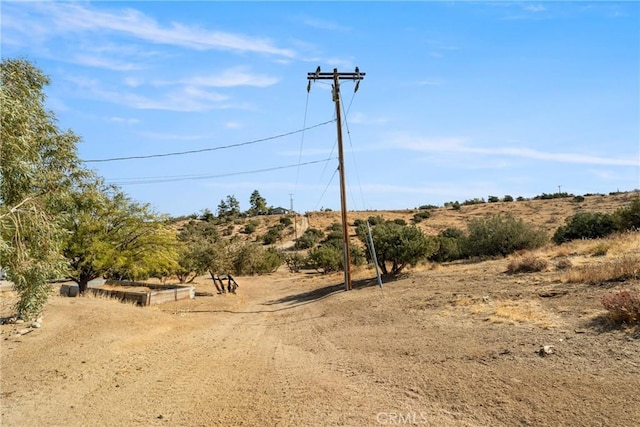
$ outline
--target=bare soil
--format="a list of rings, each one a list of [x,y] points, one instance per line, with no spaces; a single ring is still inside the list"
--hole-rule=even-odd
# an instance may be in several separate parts
[[[22,335],[25,325],[1,324],[1,425],[6,426],[117,426],[129,425],[232,426],[357,426],[374,425],[487,426],[539,425],[634,426],[640,418],[640,341],[637,330],[611,328],[602,317],[601,294],[621,288],[640,290],[639,282],[592,285],[562,283],[558,271],[518,275],[505,275],[508,259],[471,264],[455,264],[413,271],[379,289],[369,269],[355,271],[355,290],[343,292],[342,275],[292,274],[283,269],[269,276],[238,278],[238,294],[217,295],[210,280],[199,278],[196,299],[143,308],[98,297],[68,298],[54,295],[45,310],[42,327]],[[15,296],[11,291],[2,293],[1,315],[7,316]]]

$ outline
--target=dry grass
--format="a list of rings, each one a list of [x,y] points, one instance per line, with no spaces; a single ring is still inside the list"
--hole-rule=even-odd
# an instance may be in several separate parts
[[[619,258],[608,259],[602,262],[585,265],[567,272],[562,281],[566,283],[578,283],[597,284],[605,282],[611,282],[640,279],[640,256],[627,255]]]
[[[509,263],[506,271],[510,274],[522,273],[539,272],[547,270],[549,263],[546,259],[542,258],[530,254],[523,256],[514,258]]]

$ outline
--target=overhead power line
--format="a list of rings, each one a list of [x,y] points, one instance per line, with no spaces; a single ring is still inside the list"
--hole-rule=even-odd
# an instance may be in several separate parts
[[[212,174],[190,175],[162,176],[152,177],[145,177],[125,178],[109,180],[109,183],[120,186],[126,185],[151,184],[193,180],[219,178],[241,175],[258,173],[284,169],[315,164],[335,160],[335,157],[326,159],[294,164],[254,170],[234,172],[222,174],[210,175]]]
[[[167,153],[146,155],[134,156],[118,157],[102,159],[95,159],[83,160],[84,163],[93,163],[119,161],[126,160],[143,159],[165,157],[192,154],[219,150],[254,144],[281,138],[299,133],[337,121],[335,118],[321,123],[301,129],[277,135],[250,141],[234,144],[207,148],[195,150]]]

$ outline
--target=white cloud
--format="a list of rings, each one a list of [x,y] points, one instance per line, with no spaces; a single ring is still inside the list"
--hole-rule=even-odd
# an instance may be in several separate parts
[[[26,17],[27,21],[23,21],[21,26],[11,25],[26,36],[44,38],[73,33],[92,33],[107,32],[116,33],[153,43],[176,46],[197,50],[206,50],[215,49],[257,53],[292,58],[297,55],[293,50],[278,47],[269,39],[196,27],[176,22],[164,26],[138,10],[131,8],[125,8],[113,11],[99,9],[82,4],[66,2],[44,2],[29,4],[22,3],[20,7],[29,7],[28,13],[14,8],[4,9],[3,24],[15,22],[10,15],[14,14]],[[28,29],[37,28],[36,35],[31,35]]]
[[[140,132],[139,135],[145,138],[157,140],[187,141],[192,141],[201,140],[205,137],[201,135],[191,135],[171,134],[155,132]]]
[[[170,81],[158,81],[153,83],[157,85],[185,84],[197,86],[214,87],[231,87],[242,86],[267,87],[275,84],[279,82],[279,78],[256,74],[252,74],[244,67],[237,67],[228,69],[219,73],[206,76],[197,76],[172,82]]]
[[[545,6],[540,4],[528,4],[522,7],[526,11],[536,13],[542,12],[547,10]]]
[[[303,24],[310,27],[323,30],[335,31],[339,31],[343,32],[351,30],[350,28],[331,21],[323,20],[306,16],[299,17]]]
[[[108,120],[115,123],[130,124],[136,124],[140,122],[140,120],[135,118],[112,117],[111,117]]]
[[[241,124],[238,122],[230,121],[232,122],[227,122],[223,125],[226,127],[232,129],[237,129],[241,128]]]
[[[558,153],[541,151],[524,147],[474,147],[468,144],[466,138],[443,138],[437,139],[416,137],[416,138],[404,135],[399,135],[394,138],[394,146],[416,151],[437,152],[466,153],[489,155],[508,156],[565,163],[590,164],[625,166],[638,166],[638,160],[630,158],[618,158],[595,156],[587,154],[577,153]]]

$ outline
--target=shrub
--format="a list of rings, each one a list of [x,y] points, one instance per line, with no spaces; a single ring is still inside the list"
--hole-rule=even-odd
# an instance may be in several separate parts
[[[575,202],[579,202],[578,203],[584,202],[585,198],[585,197],[581,195],[578,195],[573,198],[574,203]]]
[[[399,274],[406,265],[414,265],[422,259],[426,259],[434,253],[437,248],[433,240],[426,238],[421,230],[414,226],[401,225],[392,221],[386,221],[373,227],[371,232],[377,258],[378,264],[383,274]],[[360,226],[357,231],[358,236],[370,252],[370,244],[365,226]],[[388,269],[387,263],[391,264],[391,270]]]
[[[558,244],[573,240],[586,238],[591,239],[604,237],[611,234],[617,230],[616,222],[611,214],[582,212],[574,215],[566,220],[566,225],[558,228],[554,234],[553,241]]]
[[[233,252],[233,270],[235,274],[242,275],[249,275],[273,272],[283,263],[283,257],[282,253],[274,248],[264,249],[259,245],[255,243],[245,243],[236,247]]]
[[[429,260],[437,262],[447,262],[457,260],[463,258],[463,254],[460,240],[456,238],[440,236],[432,238],[437,246],[435,253],[428,257]]]
[[[638,195],[631,202],[630,206],[616,210],[614,214],[614,218],[616,222],[618,229],[622,231],[631,230],[640,230],[640,195]]]
[[[243,232],[246,234],[251,234],[255,232],[259,223],[258,221],[254,220],[250,220],[245,226]]]
[[[572,267],[572,263],[570,259],[566,258],[561,258],[556,262],[555,267],[558,270],[564,270],[568,269]]]
[[[416,213],[415,213],[412,220],[414,223],[418,223],[425,219],[428,219],[431,215],[429,211],[421,211]]]
[[[604,307],[608,311],[609,318],[615,323],[640,324],[640,292],[633,293],[625,290],[615,293],[602,296],[601,301]]]
[[[405,220],[400,218],[393,220],[394,223],[399,225],[402,226],[406,226],[407,224]]]
[[[425,205],[422,205],[418,208],[421,210],[427,210],[434,209],[438,209],[438,206],[433,205],[429,204]]]
[[[514,200],[514,198],[510,195],[505,195],[503,199],[504,202],[513,202]]]
[[[274,244],[281,239],[282,235],[282,232],[283,228],[281,224],[278,224],[278,225],[270,227],[267,231],[267,233],[263,236],[262,240],[265,245],[270,244]]]
[[[470,220],[468,224],[469,233],[464,242],[464,253],[468,256],[505,256],[518,250],[539,248],[548,240],[543,231],[523,222],[510,214],[504,215],[498,214]]]
[[[289,226],[293,224],[293,222],[290,217],[281,217],[279,221],[279,223],[286,227],[287,226]]]
[[[335,271],[340,271],[344,269],[343,251],[340,249],[332,245],[322,245],[310,251],[307,260],[307,266],[325,274]]]
[[[314,247],[320,240],[324,234],[323,232],[317,229],[313,228],[308,228],[303,234],[300,238],[296,239],[294,248],[299,249],[308,249]]]
[[[528,256],[515,258],[508,264],[507,271],[509,274],[522,273],[538,272],[546,270],[548,266],[547,260],[530,255]]]
[[[495,196],[490,196],[492,195],[488,196],[488,202],[490,203],[494,203],[499,202],[499,197]]]
[[[306,261],[304,256],[299,253],[295,252],[296,253],[291,253],[284,255],[284,260],[290,272],[294,273],[295,272],[299,272],[302,267]]]

